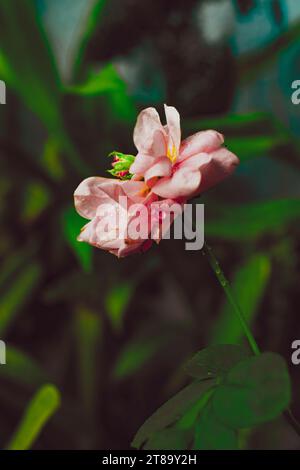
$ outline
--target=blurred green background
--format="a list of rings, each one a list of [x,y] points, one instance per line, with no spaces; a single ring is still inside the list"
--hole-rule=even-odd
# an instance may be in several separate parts
[[[262,349],[281,353],[289,364],[294,390],[292,410],[300,420],[300,366],[291,365],[291,342],[300,338],[299,305],[300,142],[299,138],[300,108],[291,103],[291,82],[300,78],[300,3],[295,0],[142,0],[0,0],[0,79],[6,82],[6,105],[0,105],[0,338],[7,343],[7,365],[0,365],[0,447],[45,449],[127,449],[137,429],[154,410],[188,382],[181,365],[196,351],[213,343],[243,343],[243,335],[202,252],[185,252],[183,240],[165,240],[145,254],[118,260],[111,255],[76,242],[76,236],[84,222],[73,210],[73,191],[85,176],[104,175],[109,163],[106,156],[112,149],[134,154],[132,132],[138,111],[150,105],[162,110],[163,102],[177,107],[181,114],[184,137],[200,129],[214,128],[225,134],[227,146],[240,157],[242,163],[232,178],[200,198],[205,203],[206,239],[214,248]],[[241,448],[300,448],[299,439],[282,419],[244,434]]]

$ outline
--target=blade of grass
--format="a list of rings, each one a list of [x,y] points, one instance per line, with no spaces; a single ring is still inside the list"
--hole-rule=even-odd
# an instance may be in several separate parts
[[[27,407],[19,425],[10,442],[7,446],[8,450],[27,450],[33,445],[42,430],[51,417],[57,410],[60,404],[60,393],[54,385],[48,384],[40,388]]]

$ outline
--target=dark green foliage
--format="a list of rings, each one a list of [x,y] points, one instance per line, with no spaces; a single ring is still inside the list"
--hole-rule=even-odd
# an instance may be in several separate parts
[[[194,428],[194,448],[199,449],[238,449],[238,442],[237,433],[239,429],[252,427],[276,418],[288,407],[291,396],[289,375],[285,362],[279,355],[272,353],[264,353],[257,357],[248,357],[243,348],[233,345],[220,345],[211,347],[197,353],[186,365],[187,372],[199,379],[173,397],[155,412],[140,428],[133,441],[132,446],[139,447],[147,440],[146,448],[166,449],[164,440],[175,447],[181,437],[190,442],[189,432]],[[189,421],[189,427],[183,426],[182,413],[188,414],[187,408],[194,408],[194,420]],[[172,424],[172,428],[166,427]],[[159,446],[161,436],[161,448]]]
[[[201,197],[205,204],[205,233],[232,285],[232,290],[262,349],[275,350],[289,360],[291,343],[298,333],[299,275],[299,189],[300,141],[271,114],[255,110],[254,102],[245,112],[231,113],[233,97],[244,93],[244,83],[254,78],[261,82],[263,72],[291,42],[297,44],[300,26],[296,23],[273,43],[244,57],[235,58],[226,42],[206,44],[196,19],[202,0],[175,1],[127,0],[87,0],[76,24],[76,3],[62,1],[0,0],[0,79],[6,82],[7,104],[0,107],[0,339],[6,342],[6,364],[0,364],[0,447],[46,449],[99,449],[126,448],[142,422],[150,415],[136,435],[132,445],[149,449],[236,449],[242,431],[245,447],[264,447],[266,440],[255,427],[278,417],[290,402],[290,381],[284,361],[278,354],[267,353],[251,358],[241,327],[209,269],[206,258],[197,252],[186,252],[182,241],[166,240],[143,255],[120,260],[76,240],[85,222],[73,209],[73,192],[84,176],[108,176],[111,160],[106,156],[116,149],[125,156],[137,154],[131,136],[138,111],[145,106],[157,106],[161,113],[163,102],[176,106],[181,113],[183,138],[202,129],[216,129],[225,134],[225,145],[240,157],[241,165],[231,179]],[[286,429],[272,421],[271,446],[276,447],[276,432],[289,448]],[[291,371],[295,385],[295,410],[299,412],[299,375],[296,367]],[[206,345],[212,346],[199,352],[186,362],[193,352]],[[48,16],[46,4],[58,7]],[[65,63],[69,63],[67,75],[63,70]],[[195,380],[187,385],[187,376]]]

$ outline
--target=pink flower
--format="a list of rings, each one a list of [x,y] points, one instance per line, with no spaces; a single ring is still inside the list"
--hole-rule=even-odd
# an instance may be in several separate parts
[[[167,125],[162,125],[157,111],[153,108],[147,108],[139,114],[134,131],[134,142],[138,150],[138,154],[130,168],[130,173],[134,175],[133,180],[143,179],[154,193],[162,198],[168,198],[175,199],[180,198],[187,199],[195,196],[215,185],[231,174],[239,162],[238,158],[232,153],[221,145],[224,143],[223,135],[213,130],[200,131],[181,142],[180,116],[175,107],[165,106]]]
[[[133,253],[146,251],[152,244],[152,239],[158,243],[169,228],[174,219],[181,211],[182,206],[171,200],[158,200],[158,196],[151,192],[143,181],[126,181],[97,177],[91,177],[86,179],[79,185],[74,194],[75,208],[81,216],[91,221],[83,227],[77,241],[83,241],[114,254],[119,257],[123,257]]]
[[[162,127],[159,116],[154,108],[147,108],[139,114],[134,132],[134,141],[139,153],[136,157],[118,152],[111,152],[114,157],[112,168],[109,172],[120,179],[96,177],[87,178],[79,185],[74,194],[75,208],[79,214],[90,221],[83,228],[77,239],[122,257],[132,253],[144,251],[150,247],[153,240],[158,243],[167,232],[172,222],[182,211],[186,200],[204,191],[230,175],[239,162],[238,158],[222,146],[224,140],[221,134],[213,130],[199,132],[181,142],[180,117],[175,107],[165,106],[167,125]]]

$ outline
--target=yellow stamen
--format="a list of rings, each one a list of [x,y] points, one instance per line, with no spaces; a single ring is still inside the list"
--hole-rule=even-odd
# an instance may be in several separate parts
[[[174,144],[172,144],[171,150],[170,147],[168,147],[167,152],[167,156],[170,160],[172,164],[176,161],[177,156],[177,152],[176,148]]]

